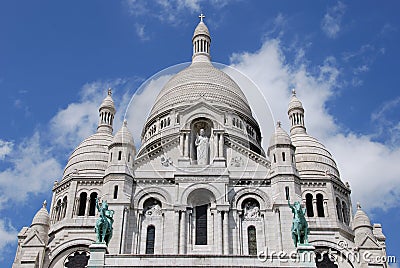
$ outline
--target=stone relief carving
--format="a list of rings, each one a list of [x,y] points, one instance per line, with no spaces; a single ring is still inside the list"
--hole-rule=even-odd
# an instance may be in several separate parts
[[[166,156],[167,155],[162,155],[160,161],[161,159],[161,164],[166,167],[167,167],[173,164],[173,162],[170,157]]]
[[[258,203],[257,203],[253,201],[247,201],[244,208],[244,219],[247,220],[256,220],[260,218],[260,209]]]
[[[144,213],[146,217],[150,216],[161,216],[162,214],[162,210],[160,204],[155,200],[153,204],[150,205],[145,208],[145,213]]]
[[[232,157],[231,160],[231,166],[238,167],[239,167],[243,166],[244,162],[242,158],[243,157],[237,156],[236,157]]]

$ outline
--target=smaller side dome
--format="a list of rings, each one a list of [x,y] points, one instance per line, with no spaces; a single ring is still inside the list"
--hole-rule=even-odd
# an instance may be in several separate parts
[[[45,202],[44,200],[42,208],[36,213],[32,221],[31,227],[37,225],[41,225],[50,226],[50,216],[46,208],[47,204],[46,200]]]
[[[119,131],[117,132],[112,141],[110,145],[111,146],[114,144],[125,144],[134,145],[134,140],[132,135],[127,126],[127,122],[128,121],[124,120],[123,125]]]
[[[357,211],[355,214],[353,222],[353,230],[355,230],[359,228],[365,227],[369,229],[372,229],[372,226],[369,218],[365,212],[361,209],[361,206],[358,202],[357,204]]]
[[[279,144],[284,144],[289,145],[291,144],[291,140],[288,134],[281,126],[281,122],[279,121],[278,121],[276,126],[275,133],[271,136],[269,145],[270,147]]]

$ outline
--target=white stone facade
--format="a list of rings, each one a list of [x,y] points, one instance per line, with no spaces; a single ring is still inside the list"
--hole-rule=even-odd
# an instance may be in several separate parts
[[[113,137],[114,104],[110,92],[101,105],[99,111],[99,126],[97,132],[81,143],[71,155],[61,180],[54,184],[50,215],[42,207],[29,228],[23,228],[18,236],[18,249],[13,267],[86,267],[90,255],[89,267],[192,267],[196,266],[233,267],[370,267],[368,263],[351,260],[347,251],[355,253],[369,251],[376,256],[385,256],[385,239],[380,224],[371,225],[367,216],[359,207],[353,218],[349,184],[342,183],[336,164],[328,150],[317,140],[306,133],[304,109],[294,92],[287,111],[291,125],[290,136],[278,124],[267,149],[262,148],[260,128],[241,89],[228,75],[217,69],[210,63],[210,50],[211,38],[207,27],[202,20],[193,34],[193,64],[169,80],[162,90],[143,129],[141,145],[137,152],[126,123]],[[288,259],[289,254],[296,251],[291,234],[293,216],[286,197],[287,192],[292,202],[301,201],[307,208],[307,219],[310,230],[309,241],[316,253],[334,250],[340,252],[338,266],[329,261],[293,262]],[[113,236],[108,247],[96,246],[94,227],[98,215],[94,203],[96,197],[107,201],[114,213]],[[198,160],[196,142],[201,129],[207,138],[206,157]],[[276,254],[264,263],[256,256],[266,250],[270,252],[283,252],[280,261]],[[387,267],[387,263],[380,263],[377,267]]]

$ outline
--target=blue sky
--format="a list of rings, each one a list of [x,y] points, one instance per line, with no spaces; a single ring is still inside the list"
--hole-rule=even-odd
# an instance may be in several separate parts
[[[155,73],[172,65],[190,61],[192,51],[191,38],[201,10],[212,35],[211,60],[234,66],[250,77],[263,91],[271,105],[275,117],[283,121],[283,126],[288,130],[288,121],[285,114],[291,87],[295,87],[306,108],[306,122],[309,133],[324,142],[335,157],[344,181],[349,181],[353,192],[353,207],[358,200],[368,212],[373,222],[380,222],[387,237],[388,254],[400,256],[399,233],[396,228],[400,221],[400,166],[400,102],[398,65],[400,61],[399,40],[400,23],[398,16],[400,5],[397,1],[229,1],[225,0],[135,1],[0,1],[0,84],[2,115],[0,136],[0,267],[11,267],[16,246],[16,233],[24,226],[29,226],[34,215],[44,199],[51,200],[51,188],[54,181],[60,178],[70,152],[84,138],[94,132],[97,122],[97,108],[110,85],[114,88],[114,99],[121,107],[116,124],[119,129],[127,100],[144,81]],[[141,127],[140,121],[132,130],[137,141]],[[137,114],[144,118],[148,115],[141,111]]]

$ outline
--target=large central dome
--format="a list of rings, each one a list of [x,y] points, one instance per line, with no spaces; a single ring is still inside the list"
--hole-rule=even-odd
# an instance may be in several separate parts
[[[226,105],[236,110],[244,112],[247,116],[251,116],[251,110],[245,96],[237,84],[224,72],[216,68],[208,61],[200,61],[198,62],[194,61],[189,67],[183,70],[170,79],[159,94],[152,109],[151,115],[183,104],[187,105],[200,100],[203,99],[208,102],[220,103],[222,105]]]

